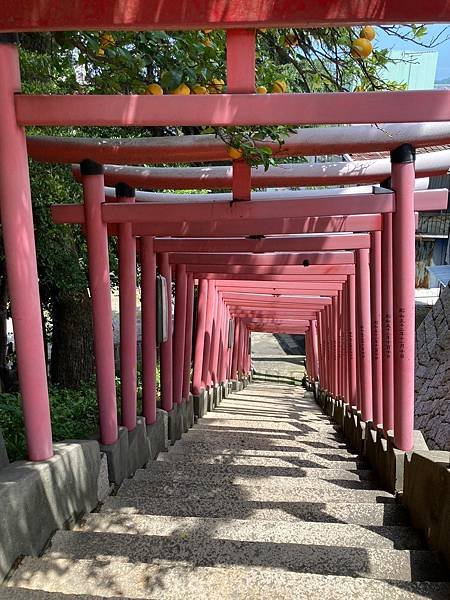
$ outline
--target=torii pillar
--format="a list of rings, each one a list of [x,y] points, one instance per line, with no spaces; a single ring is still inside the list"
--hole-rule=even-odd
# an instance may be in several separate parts
[[[399,450],[409,451],[413,449],[414,405],[415,329],[415,226],[414,203],[415,177],[415,149],[407,143],[391,151],[392,175],[392,187],[396,194],[396,210],[393,216],[393,263],[395,267],[395,274],[393,282],[394,366],[394,443]]]
[[[52,438],[42,326],[33,222],[26,143],[24,131],[17,123],[14,102],[15,94],[21,92],[19,61],[15,35],[0,35],[0,109],[2,121],[0,140],[0,207],[9,291],[11,303],[20,386],[24,416],[28,455],[31,460],[45,460],[53,456]],[[104,434],[114,439],[114,426],[109,430],[105,423]]]

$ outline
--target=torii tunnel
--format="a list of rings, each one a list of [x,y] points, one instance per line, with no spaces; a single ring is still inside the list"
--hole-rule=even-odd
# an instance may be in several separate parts
[[[0,193],[1,215],[29,457],[33,460],[48,459],[53,452],[27,159],[70,164],[83,189],[84,203],[52,206],[53,221],[82,225],[88,246],[101,443],[114,444],[118,438],[108,236],[118,236],[120,272],[121,425],[133,431],[137,415],[136,266],[139,259],[141,272],[143,415],[149,425],[156,420],[157,271],[166,281],[167,332],[160,345],[161,407],[171,415],[178,407],[211,389],[250,377],[249,336],[253,330],[306,334],[308,377],[325,393],[342,401],[346,411],[356,411],[369,426],[393,434],[396,448],[407,451],[413,448],[415,235],[417,212],[447,208],[448,190],[422,190],[421,178],[448,172],[450,153],[438,152],[416,156],[416,149],[450,142],[450,91],[274,94],[255,94],[255,29],[262,27],[326,27],[361,24],[449,22],[450,4],[443,0],[428,3],[418,0],[323,1],[306,3],[241,0],[208,0],[190,3],[189,11],[173,0],[122,2],[103,0],[91,4],[82,1],[36,0],[32,3],[3,0],[0,27]],[[227,93],[201,96],[98,95],[27,95],[20,93],[19,60],[14,33],[19,31],[205,29],[226,29],[227,49]],[[390,150],[390,160],[287,165],[253,170],[244,160],[234,160],[231,166],[155,167],[151,164],[208,163],[227,160],[227,147],[211,135],[127,140],[25,136],[26,127],[207,126],[275,125],[295,124],[299,130],[280,147],[271,144],[275,156],[292,157]],[[177,195],[148,190],[230,189],[229,193]],[[171,316],[171,282],[175,281],[174,320]],[[319,186],[312,192],[303,186]]]

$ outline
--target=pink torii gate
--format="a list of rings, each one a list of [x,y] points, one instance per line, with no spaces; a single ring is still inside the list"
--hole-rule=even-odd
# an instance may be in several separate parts
[[[144,146],[115,142],[102,149],[97,142],[64,141],[64,157],[54,139],[27,140],[31,155],[51,153],[56,161],[79,162],[85,204],[54,208],[55,222],[84,223],[89,251],[90,288],[92,295],[101,438],[105,445],[117,441],[117,426],[109,284],[108,235],[119,235],[122,267],[133,263],[136,250],[133,237],[140,237],[140,257],[143,274],[143,308],[146,343],[144,368],[148,386],[144,394],[144,413],[149,423],[154,412],[152,373],[155,360],[152,294],[156,269],[154,237],[217,237],[347,231],[373,232],[371,248],[355,248],[356,264],[261,265],[176,263],[177,288],[174,339],[184,348],[182,393],[186,395],[186,367],[189,363],[189,334],[189,317],[194,279],[200,278],[198,334],[210,326],[201,320],[200,300],[210,302],[206,315],[216,314],[217,329],[224,337],[227,310],[213,281],[301,282],[305,268],[310,276],[344,275],[343,287],[322,310],[314,311],[318,318],[291,325],[275,319],[270,324],[271,329],[304,330],[314,341],[315,321],[318,326],[318,345],[311,372],[325,378],[330,392],[352,399],[342,385],[342,351],[334,358],[327,349],[326,332],[331,332],[336,343],[343,314],[345,329],[356,313],[363,324],[382,320],[383,368],[395,371],[393,420],[384,404],[388,389],[378,387],[364,367],[359,380],[362,417],[378,424],[381,414],[385,431],[392,424],[397,448],[412,449],[414,378],[414,247],[415,213],[438,196],[415,191],[415,148],[450,139],[447,123],[439,132],[431,126],[418,133],[416,123],[423,121],[445,122],[450,120],[450,91],[361,93],[254,95],[255,28],[271,26],[332,26],[338,24],[450,21],[448,2],[433,4],[392,0],[370,0],[362,5],[327,1],[298,6],[262,0],[257,6],[250,0],[216,0],[196,4],[194,12],[180,20],[178,8],[171,0],[160,0],[157,14],[153,2],[138,2],[138,9],[117,11],[113,0],[101,0],[94,11],[82,11],[80,2],[62,3],[52,0],[37,0],[31,12],[26,4],[4,0],[4,12],[9,16],[0,25],[0,97],[2,132],[0,139],[0,205],[29,456],[34,460],[48,459],[53,453],[41,320],[24,127],[31,125],[60,126],[219,125],[224,126],[286,124],[362,124],[360,128],[338,128],[334,131],[310,129],[309,140],[294,139],[288,153],[301,155],[308,144],[317,154],[325,148],[372,149],[380,145],[391,151],[391,189],[369,192],[340,193],[252,195],[253,176],[247,164],[234,160],[231,174],[215,173],[229,182],[233,204],[219,196],[177,205],[172,198],[162,202],[148,202],[148,196],[132,196],[129,190],[115,203],[105,202],[105,178],[102,163],[155,162],[155,144]],[[9,32],[78,29],[183,29],[209,27],[227,29],[227,94],[206,96],[29,96],[21,94],[17,49]],[[175,163],[184,152],[188,161],[209,160],[223,160],[224,149],[208,140],[194,152],[195,141],[182,140],[172,158]],[[121,309],[131,315],[130,293],[136,279],[125,267],[121,280]],[[382,142],[380,132],[367,132],[367,123],[412,123]],[[130,428],[135,421],[135,393],[131,378],[124,382],[129,392],[124,418]],[[171,335],[160,351],[165,374],[170,373],[173,357]],[[171,282],[170,250],[158,252],[159,269]],[[242,341],[240,348],[245,348],[245,330],[267,324],[239,319]],[[378,164],[364,181],[378,181],[390,170]],[[340,180],[336,166],[331,182],[358,181],[347,173]],[[167,378],[163,385],[180,389],[180,379]],[[359,353],[366,352],[365,335],[358,335]],[[134,366],[122,352],[125,372],[131,373]],[[131,349],[134,339],[131,331],[123,333]],[[307,177],[297,166],[291,178]],[[370,403],[368,390],[374,391],[375,403]],[[348,129],[337,142],[341,129]],[[339,196],[339,211],[333,197]],[[375,349],[381,348],[378,334]],[[211,295],[201,294],[211,287]],[[211,355],[216,360],[216,344]]]

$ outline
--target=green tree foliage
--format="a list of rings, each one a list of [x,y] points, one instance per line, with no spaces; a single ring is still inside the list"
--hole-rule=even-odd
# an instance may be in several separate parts
[[[81,93],[104,93],[141,94],[146,93],[150,84],[158,83],[166,94],[174,93],[179,86],[186,85],[192,92],[198,85],[212,93],[226,92],[226,33],[220,30],[165,32],[78,32],[56,33],[54,39],[61,53],[69,52],[78,69]],[[286,91],[299,92],[365,91],[400,88],[398,83],[384,80],[383,69],[390,61],[388,50],[380,47],[374,39],[372,52],[365,59],[352,56],[352,44],[361,33],[361,28],[322,28],[305,30],[293,29],[282,30],[272,29],[257,31],[256,86],[272,92],[278,81],[286,82]],[[262,164],[267,168],[273,161],[270,148],[261,145],[261,139],[268,139],[282,143],[291,132],[293,127],[234,127],[230,128],[202,128],[203,133],[214,133],[231,147],[242,150],[244,159],[252,165]],[[422,25],[413,25],[409,27],[383,27],[387,33],[422,45],[427,28]],[[197,133],[199,128],[185,128],[184,133]],[[176,128],[169,128],[165,133],[177,134]],[[431,40],[431,46],[440,40]]]

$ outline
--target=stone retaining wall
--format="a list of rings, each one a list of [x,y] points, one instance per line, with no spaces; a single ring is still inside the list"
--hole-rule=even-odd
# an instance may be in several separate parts
[[[427,442],[429,448],[435,450],[450,450],[450,287],[446,287],[441,293],[440,297],[418,328],[416,334],[415,428],[421,430]]]

